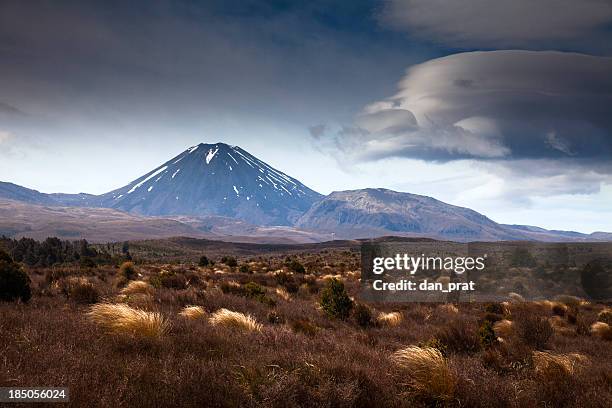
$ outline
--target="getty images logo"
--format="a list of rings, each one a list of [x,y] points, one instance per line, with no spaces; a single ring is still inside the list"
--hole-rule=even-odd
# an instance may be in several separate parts
[[[426,256],[422,254],[419,256],[413,256],[406,254],[396,254],[395,256],[389,257],[377,257],[373,258],[373,273],[379,275],[389,270],[404,271],[409,272],[412,276],[419,271],[436,270],[451,270],[457,274],[462,274],[467,271],[475,270],[480,271],[484,270],[486,266],[485,263],[487,256],[485,253],[482,257],[454,257]]]

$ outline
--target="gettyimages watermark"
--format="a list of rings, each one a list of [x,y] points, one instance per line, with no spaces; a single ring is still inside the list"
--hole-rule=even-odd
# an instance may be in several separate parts
[[[612,301],[612,243],[530,243],[524,242],[468,243],[393,240],[388,242],[373,241],[363,243],[361,248],[362,258],[361,296],[365,300],[376,302],[466,302],[499,301],[518,296],[528,300],[552,299],[562,295],[575,296],[594,301]]]

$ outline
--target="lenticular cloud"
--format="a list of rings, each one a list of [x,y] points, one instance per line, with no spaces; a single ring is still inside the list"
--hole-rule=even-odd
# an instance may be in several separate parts
[[[374,159],[384,157],[398,156],[440,161],[463,159],[488,160],[508,160],[531,159],[586,161],[597,165],[612,158],[612,116],[609,111],[612,101],[612,58],[599,57],[573,53],[521,51],[491,51],[462,53],[432,60],[410,68],[399,84],[399,90],[394,96],[368,105],[356,119],[353,127],[344,129],[336,135],[336,145],[361,159]],[[354,143],[355,136],[359,138],[360,144]]]

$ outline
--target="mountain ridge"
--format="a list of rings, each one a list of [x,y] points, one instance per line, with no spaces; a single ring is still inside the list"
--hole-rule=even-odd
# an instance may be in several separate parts
[[[408,237],[428,237],[438,239],[461,241],[535,240],[540,241],[612,241],[612,233],[600,232],[585,234],[572,231],[547,230],[536,226],[500,224],[471,209],[452,205],[431,197],[381,188],[335,191],[325,197],[309,188],[296,179],[270,166],[241,148],[223,143],[206,144],[200,143],[189,148],[128,184],[101,195],[80,194],[43,193],[8,182],[0,182],[0,199],[11,200],[35,206],[106,208],[141,217],[165,217],[169,226],[172,219],[182,224],[172,226],[175,230],[196,235],[214,230],[216,236],[230,236],[245,235],[254,237],[273,236],[309,241],[326,240],[332,237],[352,239],[394,235]],[[5,231],[24,231],[7,220]],[[111,220],[115,220],[128,217],[107,213]],[[141,220],[130,219],[131,225],[142,224]],[[53,213],[40,208],[40,212],[52,217]],[[35,214],[34,209],[29,208],[30,214]]]

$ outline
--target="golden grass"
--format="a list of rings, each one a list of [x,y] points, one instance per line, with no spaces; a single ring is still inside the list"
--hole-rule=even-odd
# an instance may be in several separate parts
[[[286,301],[290,301],[291,299],[291,297],[289,293],[283,288],[276,288],[275,292],[278,297]]]
[[[569,295],[561,295],[556,298],[556,301],[566,305],[567,306],[576,308],[580,306],[583,302],[583,300],[575,296]]]
[[[345,276],[350,279],[360,280],[361,275],[361,271],[357,270],[355,271],[349,271],[345,273]]]
[[[605,308],[598,313],[597,317],[597,321],[602,322],[609,324],[612,324],[612,309],[608,308]]]
[[[186,306],[180,311],[179,315],[187,319],[195,320],[203,318],[206,316],[206,312],[202,307],[198,306]]]
[[[534,366],[536,373],[547,375],[559,374],[572,375],[582,369],[588,362],[588,358],[584,355],[578,353],[558,354],[547,352],[534,351],[532,355]]]
[[[103,303],[92,306],[87,314],[90,320],[112,334],[123,335],[129,335],[146,338],[157,338],[166,333],[169,328],[169,322],[159,313],[149,312],[142,310],[133,308],[124,304],[117,304]]]
[[[430,347],[409,346],[394,353],[391,358],[392,362],[406,372],[409,381],[409,385],[417,394],[430,397],[435,399],[448,401],[452,398],[455,389],[456,381],[448,366],[446,361],[438,349]]]
[[[154,292],[154,288],[148,283],[143,281],[130,281],[127,286],[122,289],[120,293],[124,295],[147,294],[151,294]]]
[[[591,333],[596,336],[600,338],[605,340],[612,341],[612,328],[609,324],[602,322],[596,322],[591,325]]]
[[[550,323],[557,334],[569,336],[573,336],[577,333],[570,327],[568,321],[558,315],[554,315],[549,319]]]
[[[534,302],[534,304],[541,306],[545,308],[549,311],[556,311],[558,315],[559,314],[563,314],[567,312],[568,310],[568,306],[564,303],[557,301],[544,300],[540,301]]]
[[[213,313],[209,320],[210,324],[214,326],[221,326],[234,328],[246,331],[260,331],[263,326],[255,320],[252,316],[228,310],[229,309],[222,308]]]
[[[402,314],[399,312],[392,312],[388,313],[382,312],[377,316],[377,321],[379,324],[388,326],[393,327],[397,326],[402,322],[403,318]]]
[[[519,294],[514,292],[510,292],[508,295],[509,299],[514,302],[525,302],[525,300],[523,296]]]
[[[334,279],[336,279],[340,281],[343,281],[344,277],[342,275],[338,274],[325,274],[319,278],[319,280],[326,281]]]
[[[504,319],[494,323],[493,328],[496,337],[504,339],[508,339],[513,333],[513,322],[506,319]]]
[[[437,307],[439,311],[444,313],[455,314],[459,313],[459,309],[454,305],[451,303],[446,303],[448,304],[444,304]]]

